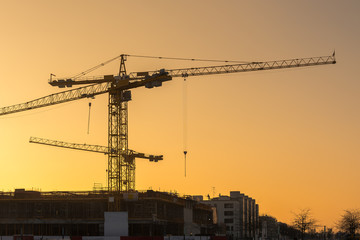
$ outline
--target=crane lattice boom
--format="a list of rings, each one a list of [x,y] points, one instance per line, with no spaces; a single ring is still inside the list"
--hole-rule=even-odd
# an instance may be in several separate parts
[[[109,148],[105,146],[97,145],[83,144],[73,143],[55,140],[46,139],[42,138],[34,137],[30,137],[29,142],[32,143],[41,144],[45,145],[58,147],[72,149],[76,150],[80,150],[99,153],[108,154],[110,153],[108,152],[113,152],[117,151],[115,149],[109,150]],[[152,162],[152,161],[157,162],[160,160],[163,160],[163,155],[153,155],[142,153],[132,150],[129,149],[127,154],[125,155],[129,158],[137,158],[150,159],[148,160]]]
[[[84,98],[89,98],[100,94],[107,93],[110,85],[110,83],[103,83],[101,84],[94,84],[89,86],[83,87],[78,88],[53,94],[33,100],[23,103],[9,106],[0,108],[0,115],[5,115],[24,111],[53,105],[72,101]]]
[[[166,70],[167,76],[148,77],[159,75],[161,71],[141,72],[130,73],[127,77],[126,81],[122,80],[115,76],[111,75],[100,76],[84,78],[79,78],[79,80],[65,79],[52,79],[49,83],[54,86],[71,87],[69,86],[80,84],[93,84],[91,85],[70,90],[56,93],[30,101],[23,103],[0,108],[0,115],[4,115],[53,105],[95,96],[109,92],[112,83],[116,82],[119,84],[118,89],[123,90],[135,88],[143,86],[150,82],[162,81],[160,82],[171,80],[172,77],[180,77],[195,76],[215,74],[219,74],[254,71],[276,69],[300,67],[312,66],[336,63],[335,56],[324,56],[322,57],[316,57],[264,62],[257,62],[246,64],[239,64],[218,66],[178,69]]]
[[[216,66],[198,67],[193,68],[171,69],[163,69],[158,71],[140,72],[134,72],[127,75],[126,79],[129,80],[129,84],[140,81],[148,80],[150,76],[157,76],[165,73],[172,78],[179,77],[197,76],[218,74],[222,74],[254,71],[278,69],[313,66],[328,64],[336,64],[335,56],[323,56],[321,57],[317,57],[293,59],[262,62],[257,62]],[[104,76],[99,76],[83,77],[76,80],[70,79],[53,79],[48,82],[54,86],[64,87],[66,86],[70,87],[73,85],[97,83],[108,82],[114,82],[117,78],[111,75]],[[127,89],[133,88],[132,86]]]

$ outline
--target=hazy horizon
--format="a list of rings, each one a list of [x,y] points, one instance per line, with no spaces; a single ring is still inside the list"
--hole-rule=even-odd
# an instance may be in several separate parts
[[[187,128],[186,133],[187,173],[184,177],[183,79],[176,78],[155,89],[138,88],[132,90],[132,99],[129,103],[129,148],[149,154],[164,155],[164,160],[155,164],[143,159],[136,160],[136,189],[174,191],[182,194],[212,196],[215,188],[215,194],[229,195],[231,191],[239,191],[255,199],[262,214],[269,214],[282,222],[291,223],[292,213],[304,208],[310,208],[319,224],[333,227],[345,209],[360,208],[359,176],[360,162],[360,86],[358,74],[358,64],[360,32],[360,1],[303,1],[299,2],[279,1],[169,1],[53,1],[37,0],[20,2],[4,0],[0,10],[1,32],[0,108],[24,102],[65,90],[50,86],[48,80],[51,72],[58,77],[72,76],[120,54],[206,59],[216,59],[250,62],[312,57],[331,55],[335,49],[337,64],[312,67],[192,77],[187,77]],[[108,96],[104,94],[96,97],[0,117],[0,183],[0,190],[12,191],[16,188],[39,189],[43,191],[64,190],[75,191],[92,189],[94,183],[106,184],[107,155],[57,148],[27,143],[31,136],[70,142],[102,145],[107,146]],[[128,57],[126,64],[128,72],[215,65],[220,63],[182,61]],[[116,61],[89,75],[117,74],[120,62]],[[88,133],[88,101],[92,103],[89,135]]]

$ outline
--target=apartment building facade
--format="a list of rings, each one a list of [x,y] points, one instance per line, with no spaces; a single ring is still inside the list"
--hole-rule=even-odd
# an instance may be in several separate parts
[[[216,208],[217,222],[219,226],[224,226],[226,229],[226,234],[229,239],[239,240],[244,239],[257,239],[258,235],[259,211],[259,207],[255,200],[243,194],[238,191],[231,191],[229,196],[221,196],[205,201],[201,201],[204,203],[212,206]]]

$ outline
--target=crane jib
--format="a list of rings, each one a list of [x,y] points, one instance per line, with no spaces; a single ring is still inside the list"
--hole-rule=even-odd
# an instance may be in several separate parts
[[[136,73],[130,73],[127,81],[117,81],[116,89],[125,90],[143,86],[152,87],[161,86],[160,82],[155,81],[168,81],[175,77],[198,76],[204,75],[219,74],[254,71],[289,68],[312,66],[337,63],[333,54],[332,56],[316,57],[264,62],[255,62],[247,64],[240,64],[217,66],[177,69],[163,71],[141,72],[138,77]],[[100,94],[107,93],[113,81],[118,80],[116,76],[110,75],[106,75],[99,78],[99,77],[86,80],[75,81],[69,84],[70,81],[64,81],[66,85],[85,84],[94,83],[91,85],[53,94],[37,99],[28,102],[0,108],[0,116],[13,113],[34,109],[53,105],[76,100],[82,98],[93,97]],[[60,84],[57,80],[49,83],[57,87]],[[150,86],[149,82],[155,83]]]
[[[127,75],[122,79],[118,76],[111,75],[86,77],[77,79],[53,79],[49,81],[49,84],[53,86],[57,86],[61,88],[68,87],[75,85],[101,83],[109,82],[107,83],[115,83],[120,86],[121,85],[126,89],[143,86],[150,88],[157,85],[161,86],[161,82],[157,82],[156,78],[167,76],[170,77],[181,77],[185,78],[189,76],[196,76],[218,74],[222,74],[244,72],[266,70],[300,67],[330,64],[336,64],[335,55],[331,56],[327,56],[307,58],[301,58],[275,61],[257,62],[216,66],[212,66],[177,69],[171,69],[167,70],[163,69],[157,71],[141,72],[134,72]],[[123,82],[127,80],[131,83],[137,83],[126,88]],[[146,83],[154,81],[154,84]],[[161,81],[167,81],[166,79]]]
[[[232,73],[245,72],[265,70],[279,69],[288,68],[302,67],[322,65],[329,64],[336,64],[335,56],[326,56],[324,57],[318,57],[308,58],[294,59],[274,61],[264,62],[256,62],[245,64],[240,64],[226,65],[205,67],[191,68],[180,69],[166,70],[169,74],[169,76],[176,77],[199,76],[203,75],[222,74]]]
[[[45,145],[71,149],[78,150],[94,152],[98,153],[109,154],[109,148],[105,146],[96,145],[72,143],[61,141],[47,139],[35,137],[30,137],[29,142],[32,143],[40,144]],[[159,160],[163,160],[163,155],[152,155],[138,152],[129,149],[127,154],[125,155],[131,158],[140,158],[147,159],[151,162],[158,162]],[[114,150],[110,152],[114,153]]]

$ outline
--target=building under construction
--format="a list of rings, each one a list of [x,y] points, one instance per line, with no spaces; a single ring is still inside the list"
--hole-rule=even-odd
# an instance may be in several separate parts
[[[28,191],[17,189],[13,192],[0,192],[0,232],[1,236],[21,235],[56,236],[104,236],[105,213],[112,210],[112,205],[115,201],[119,207],[119,212],[127,213],[127,221],[123,223],[128,227],[128,236],[154,236],[177,235],[210,235],[214,233],[213,212],[211,207],[188,198],[182,198],[172,194],[154,191],[122,193],[114,196],[105,191],[77,192],[50,192]]]

